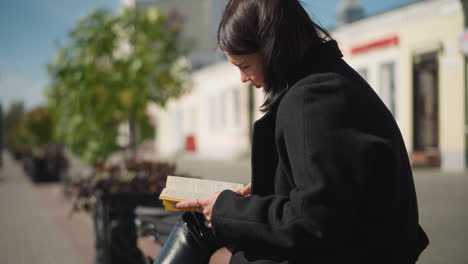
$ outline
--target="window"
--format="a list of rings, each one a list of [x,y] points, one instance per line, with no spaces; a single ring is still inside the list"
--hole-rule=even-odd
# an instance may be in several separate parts
[[[218,105],[218,112],[219,110],[218,117],[218,122],[219,126],[221,129],[225,127],[226,115],[226,110],[225,112],[226,104],[226,100],[227,94],[226,92],[222,92],[219,94]]]
[[[222,129],[225,127],[226,123],[226,104],[228,92],[222,92],[220,93],[215,95],[210,98],[210,104],[209,108],[210,114],[210,127],[213,129]]]
[[[395,75],[395,64],[392,62],[388,63],[385,63],[380,66],[380,88],[379,93],[381,98],[386,105],[395,117],[396,113],[396,98]]]
[[[232,99],[233,97],[233,114],[234,126],[237,127],[240,125],[240,89],[236,88],[232,90],[233,94]]]
[[[209,101],[209,108],[210,122],[210,126],[212,130],[216,128],[217,127],[217,123],[216,118],[217,117],[216,112],[216,99],[215,97],[211,97]]]

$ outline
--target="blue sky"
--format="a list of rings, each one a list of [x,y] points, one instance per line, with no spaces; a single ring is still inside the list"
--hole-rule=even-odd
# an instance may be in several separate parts
[[[76,21],[87,14],[93,9],[102,7],[117,11],[120,6],[120,0],[0,0],[0,97],[3,108],[7,108],[12,101],[23,100],[28,108],[36,106],[45,102],[42,90],[48,84],[48,77],[46,69],[46,64],[53,59],[56,53],[56,43],[65,43],[67,32],[73,28]],[[336,22],[336,15],[335,10],[341,0],[302,0],[306,8],[315,20],[326,27],[333,27]],[[415,0],[388,0],[384,1],[368,0],[358,0],[364,5],[366,14],[374,14],[402,5],[417,1]]]

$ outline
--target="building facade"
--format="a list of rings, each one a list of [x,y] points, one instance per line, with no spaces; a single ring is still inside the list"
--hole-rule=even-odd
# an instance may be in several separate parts
[[[219,23],[226,0],[122,0],[122,7],[133,7],[137,10],[145,10],[149,8],[154,7],[167,14],[177,15],[181,19],[183,26],[182,38],[184,42],[189,45],[190,50],[189,59],[192,65],[192,69],[197,70],[207,65],[215,63],[223,58],[221,52],[216,51],[216,40],[217,26]]]
[[[392,112],[400,127],[413,163],[420,163],[432,165],[440,165],[443,170],[448,171],[453,170],[457,171],[464,170],[466,165],[465,119],[466,111],[465,101],[464,58],[460,50],[459,38],[463,31],[463,12],[460,2],[456,0],[429,0],[417,2],[376,16],[366,18],[354,23],[341,26],[332,32],[345,55],[345,60],[366,78]]]
[[[344,54],[344,59],[366,79],[392,112],[401,130],[413,163],[440,166],[443,171],[460,171],[466,168],[465,115],[466,116],[464,58],[460,50],[459,39],[464,30],[462,6],[458,0],[427,0],[418,2],[340,26],[332,31],[332,35],[338,42]],[[156,147],[160,157],[173,157],[177,154],[187,153],[198,158],[209,158],[230,159],[246,156],[249,150],[248,89],[240,83],[239,73],[235,67],[225,62],[220,62],[193,74],[193,91],[179,99],[171,101],[166,108],[156,110],[157,126]],[[258,89],[255,93],[255,110],[259,107],[263,100],[262,93]],[[256,118],[261,116],[261,112],[255,111]]]
[[[164,108],[154,105],[150,106],[152,115],[157,125],[156,138],[156,150],[160,158],[172,158],[182,155],[187,155],[202,159],[236,159],[248,156],[250,152],[250,145],[249,140],[250,136],[248,96],[249,92],[247,85],[241,83],[239,73],[236,67],[226,61],[217,63],[196,72],[192,75],[191,92],[177,99],[170,100]],[[263,93],[257,88],[254,93],[255,101],[254,109],[259,109],[260,105],[263,100]],[[254,115],[255,120],[259,118],[262,114],[257,110]]]

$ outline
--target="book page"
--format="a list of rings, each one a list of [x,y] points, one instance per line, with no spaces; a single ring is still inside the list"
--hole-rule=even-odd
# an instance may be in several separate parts
[[[169,189],[173,189],[189,191],[196,192],[197,182],[199,179],[183,177],[172,176],[168,176],[166,182],[166,188]]]
[[[180,201],[187,200],[192,200],[201,198],[206,197],[206,195],[202,193],[196,193],[183,190],[172,189],[168,189],[166,188],[161,192],[160,197],[160,199],[171,200],[177,201],[180,200]]]
[[[205,180],[201,179],[197,187],[197,192],[208,194],[208,195],[228,189],[231,190],[237,190],[242,188],[243,186],[242,184],[226,182],[221,181]]]
[[[191,200],[208,196],[216,192],[219,192],[227,189],[234,190],[242,189],[243,185],[242,184],[219,181],[197,179],[191,178],[172,176],[167,177],[166,187],[161,194],[160,197],[169,197],[187,200]]]

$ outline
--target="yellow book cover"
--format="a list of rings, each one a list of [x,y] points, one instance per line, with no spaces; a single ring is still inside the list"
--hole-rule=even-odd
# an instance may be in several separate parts
[[[227,189],[235,191],[240,189],[244,186],[242,184],[220,181],[172,176],[167,176],[166,186],[160,194],[159,199],[162,200],[166,211],[195,211],[197,208],[189,209],[179,209],[172,207],[178,202],[182,201],[200,199],[211,195],[216,192],[220,192]]]

